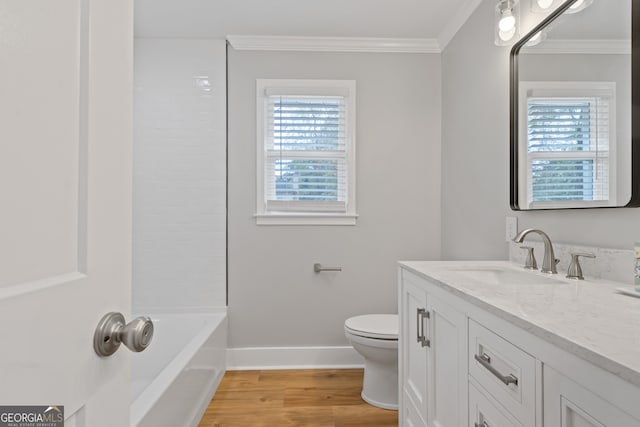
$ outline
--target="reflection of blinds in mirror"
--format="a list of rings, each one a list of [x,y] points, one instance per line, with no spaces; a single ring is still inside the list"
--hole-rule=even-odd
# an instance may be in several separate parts
[[[530,200],[534,202],[575,201],[605,201],[609,199],[609,140],[610,128],[609,99],[605,97],[529,97],[527,105],[527,144]]]

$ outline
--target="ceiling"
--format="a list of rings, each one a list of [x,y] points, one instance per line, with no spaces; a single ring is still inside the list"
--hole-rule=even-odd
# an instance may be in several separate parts
[[[238,0],[135,0],[135,29],[137,37],[220,38],[230,35],[273,36],[408,38],[438,39],[441,46],[446,44],[482,0]]]

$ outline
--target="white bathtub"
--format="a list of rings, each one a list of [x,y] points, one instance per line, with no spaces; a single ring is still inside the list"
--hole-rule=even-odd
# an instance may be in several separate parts
[[[132,356],[132,375],[130,422],[131,427],[185,427],[196,426],[217,388],[226,369],[227,321],[225,312],[208,314],[159,314],[151,315],[155,327],[153,340],[149,348],[143,352]]]

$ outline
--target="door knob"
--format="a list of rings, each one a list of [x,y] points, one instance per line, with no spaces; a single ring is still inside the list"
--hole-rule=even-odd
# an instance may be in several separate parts
[[[97,354],[102,357],[107,357],[116,352],[122,343],[133,352],[140,352],[146,349],[152,340],[154,329],[152,320],[148,317],[139,317],[126,324],[124,316],[120,313],[114,312],[110,312],[101,319],[96,329],[94,336],[94,349]]]

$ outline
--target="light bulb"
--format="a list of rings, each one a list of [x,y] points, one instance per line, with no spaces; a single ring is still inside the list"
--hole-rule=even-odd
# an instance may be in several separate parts
[[[498,24],[498,26],[501,32],[509,32],[516,27],[515,26],[516,20],[509,8],[502,13],[502,16]]]
[[[498,35],[501,40],[506,42],[510,40],[514,37],[516,31],[515,26],[510,29],[511,30],[506,31],[502,31],[502,30],[498,32]]]
[[[498,46],[507,46],[517,39],[519,34],[518,30],[519,22],[519,2],[522,0],[497,0],[497,3],[494,9],[494,43]],[[534,3],[537,0],[527,0]]]
[[[583,5],[584,1],[585,0],[577,0],[574,4],[570,6],[570,9],[577,9],[581,7]]]
[[[540,9],[546,10],[547,9],[553,4],[554,0],[537,0],[537,3]]]

